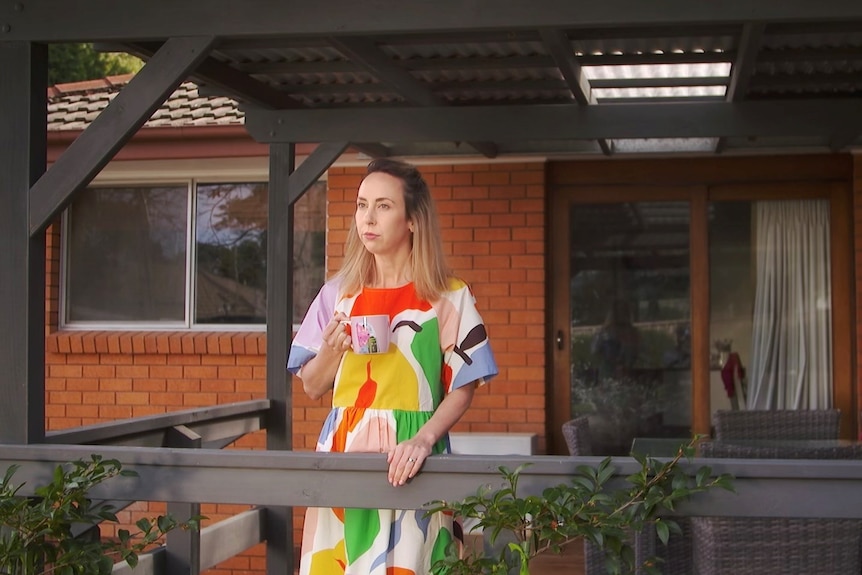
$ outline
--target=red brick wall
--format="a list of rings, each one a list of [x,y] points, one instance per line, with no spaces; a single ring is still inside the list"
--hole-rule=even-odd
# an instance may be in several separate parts
[[[540,449],[544,449],[545,397],[544,315],[545,311],[545,174],[543,162],[422,166],[440,212],[445,250],[455,271],[472,285],[480,310],[486,322],[501,374],[477,393],[474,403],[455,430],[533,432],[540,435]],[[47,244],[46,426],[53,430],[114,420],[265,397],[265,333],[248,333],[59,331],[59,225],[49,229]],[[329,173],[327,270],[337,270],[353,207],[363,168],[332,168]],[[311,402],[296,383],[293,387],[294,448],[312,450],[328,410],[329,396]],[[263,569],[263,547],[259,546],[209,572],[238,574]],[[138,505],[120,514],[121,527],[131,528],[135,516],[162,512],[156,505]],[[214,521],[230,516],[245,507],[208,505],[201,512]],[[241,439],[238,448],[264,448],[264,436],[260,433]],[[301,541],[302,509],[296,509],[294,521],[296,545]]]
[[[46,341],[46,407],[47,429],[53,430],[186,409],[264,398],[266,386],[265,352],[266,338],[264,333],[96,332],[65,331],[49,334]],[[259,545],[208,572],[214,574],[238,574],[264,568],[264,545]],[[162,504],[138,503],[117,514],[119,521],[114,527],[136,531],[135,522],[141,516],[154,516],[165,511]],[[212,522],[223,520],[249,507],[239,505],[202,505],[202,513]],[[234,445],[243,449],[265,449],[265,437],[261,432],[244,436]],[[103,528],[104,535],[112,534]]]

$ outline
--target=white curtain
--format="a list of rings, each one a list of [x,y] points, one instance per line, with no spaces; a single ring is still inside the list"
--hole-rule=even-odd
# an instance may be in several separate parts
[[[826,200],[755,202],[756,285],[753,324],[751,365],[749,374],[748,409],[815,409],[832,407],[831,348],[831,299],[829,221],[829,205]]]

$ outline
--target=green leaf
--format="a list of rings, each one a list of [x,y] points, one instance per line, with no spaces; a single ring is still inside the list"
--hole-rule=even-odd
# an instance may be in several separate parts
[[[669,540],[670,534],[669,526],[660,520],[655,523],[655,527],[656,533],[659,539],[663,544],[667,545]]]

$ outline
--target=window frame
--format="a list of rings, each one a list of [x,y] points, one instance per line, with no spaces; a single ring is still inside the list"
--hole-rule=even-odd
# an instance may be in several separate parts
[[[196,282],[194,276],[196,232],[197,186],[212,184],[270,184],[268,158],[216,158],[199,160],[182,160],[132,161],[112,163],[95,178],[88,188],[148,187],[155,186],[186,186],[187,202],[184,321],[97,322],[93,321],[68,321],[69,212],[68,208],[62,212],[60,222],[58,293],[58,329],[68,331],[121,331],[256,332],[266,332],[267,324],[195,323]],[[328,176],[325,172],[318,180],[325,182]]]

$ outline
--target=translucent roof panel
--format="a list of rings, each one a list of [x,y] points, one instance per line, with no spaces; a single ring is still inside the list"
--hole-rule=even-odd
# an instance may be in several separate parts
[[[664,99],[673,98],[686,98],[723,97],[727,88],[723,86],[686,86],[684,87],[644,87],[622,88],[595,88],[591,91],[593,96],[598,100],[638,98],[660,98]]]
[[[592,95],[596,100],[659,98],[663,99],[684,98],[722,98],[725,94],[730,77],[731,62],[720,62],[718,63],[614,65],[584,66],[583,71],[586,78],[593,84]]]
[[[731,62],[722,62],[718,63],[678,64],[651,64],[583,66],[584,75],[590,80],[599,79],[633,79],[656,78],[700,78],[722,76],[729,78]]]
[[[634,154],[643,153],[704,152],[710,152],[714,151],[719,138],[644,138],[642,139],[616,139],[612,140],[614,152],[623,154],[628,153]]]

